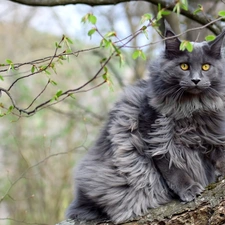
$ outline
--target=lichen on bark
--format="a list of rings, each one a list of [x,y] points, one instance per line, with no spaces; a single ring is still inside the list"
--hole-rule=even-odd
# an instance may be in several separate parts
[[[221,225],[225,224],[225,178],[217,183],[211,184],[207,187],[205,191],[194,201],[185,204],[179,201],[173,201],[169,203],[158,208],[150,209],[146,215],[136,218],[127,222],[123,223],[123,225]],[[68,220],[62,222],[56,225],[113,225],[113,223],[105,221],[106,222],[94,221],[77,221]]]

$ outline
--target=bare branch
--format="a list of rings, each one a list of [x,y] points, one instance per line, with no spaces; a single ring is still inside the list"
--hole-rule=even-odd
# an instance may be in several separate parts
[[[126,2],[129,0],[10,0],[10,1],[21,4],[32,6],[47,6],[49,7],[62,5],[77,4],[86,4],[91,6],[104,5],[112,5],[124,2]],[[134,0],[132,1],[136,1],[138,0]]]
[[[27,108],[24,109],[27,110],[34,104],[34,103],[44,92],[47,88],[48,84],[49,86],[50,80],[50,78],[48,81],[41,92],[36,96]]]
[[[124,2],[128,2],[128,0],[76,0],[41,0],[43,1],[37,0],[10,0],[13,2],[33,6],[56,6],[60,5],[77,4],[86,4],[91,6],[104,5],[112,5]],[[208,15],[207,16],[201,13],[197,14],[194,14],[194,9],[189,3],[189,8],[187,11],[182,9],[180,13],[188,18],[197,22],[201,24],[202,25],[204,25],[213,20],[212,16]],[[161,4],[162,8],[166,8],[169,10],[173,10],[174,7],[176,3],[176,1],[166,0],[147,0],[145,1],[156,5]],[[206,28],[209,28],[213,33],[218,34],[220,33],[222,28],[220,24],[214,24]],[[135,1],[137,0],[132,0]]]
[[[93,76],[93,77],[78,87],[62,91],[62,93],[54,99],[52,96],[47,100],[33,107],[33,109],[29,110],[31,106],[33,106],[36,101],[45,91],[48,85],[51,81],[49,80],[47,84],[43,87],[42,91],[38,94],[26,108],[20,108],[16,103],[11,93],[11,89],[18,81],[42,72],[47,72],[47,69],[52,67],[50,66],[62,57],[73,55],[77,57],[79,54],[88,51],[99,49],[101,47],[96,47],[67,53],[65,50],[61,53],[57,53],[58,50],[61,43],[66,37],[64,36],[56,47],[54,54],[51,56],[25,63],[17,63],[13,64],[13,69],[17,69],[23,65],[31,65],[36,67],[37,71],[20,77],[15,80],[9,87],[8,89],[2,88],[0,86],[0,91],[4,92],[10,99],[13,107],[15,109],[19,112],[19,116],[14,111],[13,114],[17,115],[19,118],[23,116],[30,116],[34,114],[38,111],[47,107],[57,104],[61,102],[72,95],[77,93],[86,92],[96,88],[109,81],[105,80],[101,81],[96,85],[85,90],[83,89],[86,87],[96,79],[97,79],[102,72],[104,72],[104,69],[108,64],[114,56],[120,54],[120,49],[125,48],[142,48],[152,44],[155,44],[161,41],[159,41],[150,43],[146,45],[140,46],[128,46],[129,43],[140,34],[143,32],[142,27],[133,34],[126,37],[115,42],[111,43],[114,50],[108,57]],[[177,37],[187,32],[195,30],[199,30],[205,28],[209,26],[214,26],[214,24],[220,21],[223,17],[218,18],[205,24],[205,25],[187,30],[181,34],[175,35]],[[46,66],[41,65],[39,68],[34,64],[42,62],[47,62]],[[151,27],[154,21],[149,21],[147,27]],[[12,67],[12,65],[6,64],[8,65],[3,65],[8,67]],[[7,69],[2,69],[0,72],[9,70]],[[6,110],[5,106],[0,106]],[[7,110],[12,112],[12,108]],[[97,28],[97,32],[101,35]],[[104,40],[104,35],[102,37]],[[162,41],[166,39],[162,39]]]

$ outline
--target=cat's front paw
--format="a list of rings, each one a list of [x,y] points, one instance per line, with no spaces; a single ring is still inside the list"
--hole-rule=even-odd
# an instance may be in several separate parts
[[[197,196],[201,194],[201,193],[204,189],[200,184],[196,183],[193,184],[186,189],[182,190],[179,194],[180,199],[185,202],[189,202],[195,199],[196,197]]]

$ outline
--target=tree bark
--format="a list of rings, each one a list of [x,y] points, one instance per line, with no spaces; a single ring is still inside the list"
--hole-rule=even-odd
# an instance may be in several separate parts
[[[148,213],[143,216],[127,222],[123,223],[123,225],[221,225],[225,224],[225,179],[221,180],[223,181],[209,185],[203,193],[195,201],[184,204],[178,201],[174,201],[170,203],[154,209],[150,209]],[[56,225],[113,225],[113,223],[105,221],[106,222],[92,221],[76,221],[68,220],[62,222]]]

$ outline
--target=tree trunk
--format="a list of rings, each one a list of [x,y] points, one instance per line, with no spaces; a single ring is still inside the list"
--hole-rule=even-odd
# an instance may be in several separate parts
[[[170,203],[154,209],[150,209],[146,215],[142,216],[130,221],[123,223],[123,225],[221,225],[225,224],[225,179],[224,179],[217,183],[210,184],[202,194],[195,201],[184,204],[178,201],[173,201]],[[106,222],[92,221],[74,221],[68,220],[62,222],[56,225],[113,225],[113,223],[105,221]]]

